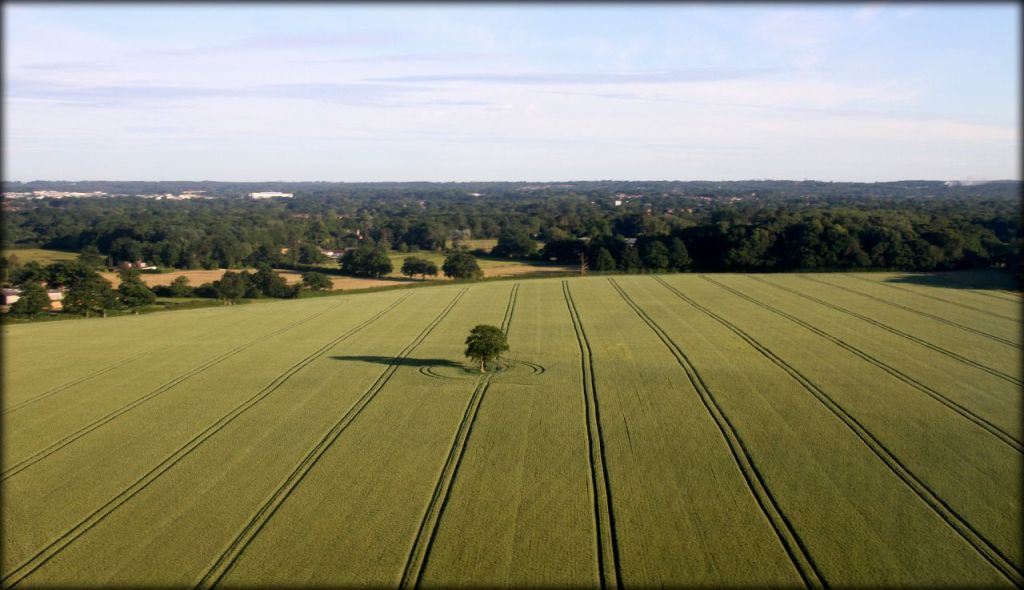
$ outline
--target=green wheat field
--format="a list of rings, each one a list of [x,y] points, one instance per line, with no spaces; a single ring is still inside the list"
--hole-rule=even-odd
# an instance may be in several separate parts
[[[2,585],[7,586],[462,586],[635,587],[670,586],[1020,586],[1024,569],[1021,295],[1012,291],[922,282],[904,274],[644,275],[481,282],[103,319],[6,325],[3,337]],[[474,324],[502,325],[511,345],[501,370],[483,375],[466,370],[462,344]]]

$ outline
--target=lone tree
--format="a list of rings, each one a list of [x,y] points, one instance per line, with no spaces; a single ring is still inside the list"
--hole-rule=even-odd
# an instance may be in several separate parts
[[[343,255],[340,261],[342,272],[349,275],[376,278],[389,274],[393,268],[384,246],[367,243],[361,245],[355,249],[347,252]]]
[[[471,331],[466,340],[465,356],[473,360],[479,361],[481,373],[485,372],[487,363],[500,358],[501,353],[506,352],[509,348],[504,332],[500,328],[490,325],[477,325]]]
[[[446,257],[442,267],[445,276],[456,279],[478,279],[483,277],[483,272],[480,268],[475,258],[470,254],[466,252],[453,252]]]

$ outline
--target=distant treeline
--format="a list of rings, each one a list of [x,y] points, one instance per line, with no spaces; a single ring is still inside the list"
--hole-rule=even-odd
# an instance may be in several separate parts
[[[619,271],[672,269],[758,271],[867,269],[932,270],[992,267],[1018,270],[1021,238],[1021,183],[1010,181],[960,187],[925,181],[865,184],[774,181],[679,183],[609,181],[588,183],[198,183],[5,183],[6,190],[114,190],[133,184],[152,192],[282,190],[296,193],[292,199],[254,201],[230,198],[201,201],[157,201],[143,198],[13,200],[6,202],[4,246],[41,247],[78,251],[92,246],[111,261],[138,260],[179,268],[235,268],[264,264],[311,264],[322,260],[319,249],[345,249],[370,240],[396,250],[439,250],[470,238],[504,238],[495,255],[539,257],[577,264],[583,251],[592,270],[612,264]],[[525,238],[548,244],[539,252],[506,247]]]

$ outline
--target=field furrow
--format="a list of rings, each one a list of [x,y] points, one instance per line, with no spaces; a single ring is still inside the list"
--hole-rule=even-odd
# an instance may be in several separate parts
[[[657,279],[680,298],[727,328],[788,374],[838,418],[898,477],[906,483],[922,501],[928,505],[942,520],[946,522],[983,557],[1010,580],[1018,584],[1022,581],[1020,572],[1012,562],[940,498],[929,487],[910,471],[880,442],[867,429],[840,406],[824,391],[808,379],[796,369],[748,334],[721,316],[698,304],[677,289],[661,280]]]
[[[874,288],[855,278],[846,278],[830,275],[826,279],[819,276],[797,275],[800,279],[840,292],[859,296],[860,302],[875,315],[887,315],[888,307],[899,310],[960,330],[957,336],[950,336],[947,341],[956,342],[967,334],[971,334],[1012,347],[1018,351],[1024,350],[1021,340],[1019,320],[1017,323],[989,318],[967,317],[972,314],[955,308],[938,306],[913,295],[897,293],[895,298],[880,287]],[[878,307],[879,302],[886,307]]]
[[[0,475],[0,481],[10,478],[23,470],[57,452],[76,441],[148,401],[166,392],[190,378],[200,374],[214,366],[266,340],[298,327],[330,311],[333,308],[325,308],[275,331],[258,337],[232,349],[188,371],[177,376],[153,390],[52,443],[48,446],[6,467]]]
[[[964,356],[954,351],[852,310],[770,280],[748,274],[747,278],[775,287],[784,291],[868,323],[900,337],[935,351],[949,358],[982,370],[1015,386],[1019,387],[1024,385],[1019,377]],[[1019,368],[1020,355],[1012,354],[1008,360],[1016,360],[1015,368]],[[984,359],[991,358],[988,351],[981,351],[977,354]],[[965,352],[977,351],[977,347],[969,347]],[[935,339],[941,341],[940,337]]]
[[[742,439],[691,362],[675,342],[622,289],[614,279],[608,279],[616,291],[637,315],[658,337],[669,350],[686,373],[693,387],[697,391],[709,414],[716,423],[729,447],[738,467],[764,515],[771,523],[776,535],[806,586],[811,587],[823,587],[823,580],[806,548],[786,516],[780,509],[777,502],[751,458]]]
[[[461,359],[465,336],[476,323],[499,324],[501,319],[510,284],[474,286],[459,302],[457,313],[449,314],[416,348],[414,354],[402,360],[385,386],[320,457],[315,469],[310,469],[301,483],[247,546],[221,580],[222,585],[326,584],[337,585],[398,586],[414,542],[477,383],[475,379],[437,380],[416,369],[439,368],[465,374],[461,366],[448,359]],[[451,298],[452,288],[429,289],[430,296]],[[319,550],[325,545],[333,548],[328,555]],[[372,362],[392,364],[393,357]]]
[[[493,373],[480,377],[478,385],[471,397],[429,504],[410,552],[400,584],[403,588],[416,587],[420,582],[425,564],[429,557],[431,546],[436,536],[438,524],[443,516],[451,488],[454,484],[470,434],[483,399],[488,390]],[[507,337],[515,307],[519,283],[514,283],[510,292],[505,314],[500,327]]]
[[[3,450],[5,467],[16,464],[66,438],[87,430],[143,398],[158,397],[169,389],[173,393],[206,376],[206,371],[217,371],[216,363],[210,362],[220,357],[220,362],[237,360],[232,352],[251,342],[254,351],[269,348],[272,343],[286,337],[279,335],[271,339],[275,332],[299,325],[332,310],[321,305],[311,307],[307,305],[296,309],[293,315],[271,316],[266,323],[249,321],[233,329],[175,345],[174,350],[150,357],[143,363],[132,363],[118,371],[108,373],[88,381],[86,385],[67,390],[63,394],[44,399],[17,412],[18,420],[5,420],[5,442]],[[301,340],[313,332],[300,329],[285,336]]]
[[[517,292],[514,328],[509,331],[510,357],[514,363],[530,363],[536,372],[515,371],[495,376],[478,410],[470,438],[458,467],[458,476],[447,495],[444,510],[422,571],[421,587],[576,586],[597,586],[599,579],[586,432],[587,419],[582,396],[582,377],[578,356],[560,351],[579,351],[575,331],[566,314],[566,305],[559,281],[524,281]]]
[[[73,380],[50,389],[16,404],[4,407],[0,415],[5,415],[18,410],[38,401],[87,381],[93,378],[118,369],[149,354],[149,351],[132,355],[113,364]]]
[[[173,314],[154,314],[114,317],[82,324],[77,320],[4,326],[2,330],[6,339],[18,341],[17,347],[4,347],[3,354],[4,407],[11,407],[69,383],[83,381],[99,369],[119,363],[136,355],[150,355],[148,360],[128,365],[134,371],[163,356],[174,356],[182,347],[183,342],[202,342],[222,334],[230,334],[242,327],[255,323],[280,324],[294,321],[296,310],[273,303],[225,308],[208,308],[189,311],[190,321],[182,322]],[[92,391],[103,387],[90,382],[88,388],[70,386],[75,391]],[[21,334],[32,334],[24,339]]]
[[[856,275],[848,275],[853,278],[903,292],[933,300],[944,304],[958,307],[995,318],[1008,321],[1019,321],[1019,315],[1010,315],[1015,310],[1009,309],[1005,310],[994,310],[991,302],[967,302],[963,296],[957,298],[935,295],[933,290],[929,290],[899,285],[889,281],[881,281],[873,280],[867,277]]]
[[[133,477],[142,470],[126,470],[112,451],[121,447],[117,443],[118,433],[112,433],[110,441],[97,436],[87,439],[91,444],[75,445],[76,452],[62,453],[59,459],[36,464],[8,481],[7,488],[17,495],[19,502],[4,505],[4,533],[19,539],[19,545],[5,546],[3,583],[11,585],[18,583],[153,482],[216,433],[276,390],[292,376],[340,341],[350,337],[392,310],[400,301],[392,296],[388,305],[369,318],[332,339],[292,365],[253,395],[246,396],[241,403],[231,405],[229,410],[196,434],[187,420],[183,424],[184,428],[170,428],[160,440],[164,445],[147,445],[148,452],[141,456],[131,449],[133,465],[140,467],[153,464],[147,458],[165,450],[166,443],[183,435],[191,437],[152,467],[114,494],[112,498],[89,512],[108,491],[125,479]],[[61,498],[68,494],[67,482],[77,478],[80,492],[83,483],[92,481],[93,485],[86,484],[89,494],[80,494],[73,498]],[[143,421],[142,426],[159,424],[160,419],[169,416],[158,414]],[[104,479],[103,474],[115,470],[119,477]],[[105,453],[98,453],[91,446],[106,449]],[[201,408],[208,416],[211,408]],[[252,391],[242,388],[243,395]],[[209,404],[214,410],[218,404]],[[83,461],[82,456],[93,459]]]
[[[793,330],[795,322],[750,301],[741,295],[701,280],[665,277],[665,281],[708,309],[728,319],[828,393],[835,402],[853,417],[954,511],[1019,567],[1024,552],[1019,534],[1021,515],[1012,511],[1022,493],[1020,452],[978,425],[879,366],[855,354],[839,343],[810,329]]]
[[[4,325],[3,464],[0,473],[0,586],[53,587],[970,587],[1024,587],[1024,423],[1020,294],[1001,290],[1001,274],[961,273],[631,275],[451,283],[421,288],[75,321]],[[500,325],[511,346],[497,369],[484,373],[464,358],[466,334],[477,324]]]
[[[467,290],[463,289],[459,291],[434,319],[417,335],[415,339],[399,352],[378,378],[350,410],[344,414],[308,453],[246,525],[199,582],[198,587],[213,587],[222,579],[245,550],[247,546],[300,484],[304,478],[345,429],[385,386],[398,369],[401,363],[453,309]]]
[[[572,294],[586,330],[593,359],[595,393],[599,399],[620,555],[621,576],[624,587],[692,586],[739,586],[759,583],[776,586],[802,585],[806,583],[762,506],[752,490],[724,433],[688,374],[665,343],[643,322],[606,279],[595,278],[572,282]]]
[[[821,329],[797,316],[740,291],[719,280],[704,275],[703,279],[832,342],[935,400],[986,431],[1018,453],[1024,453],[1024,445],[1021,441],[1020,424],[1014,419],[1008,419],[1006,411],[1020,405],[1018,392],[1011,390],[1003,395],[999,390],[986,401],[979,396],[989,393],[986,389],[977,389],[973,396],[962,394],[964,388],[979,377],[975,374],[963,378],[963,383],[954,382],[958,387],[948,388],[948,381],[938,380],[944,391],[940,391],[912,375],[911,363],[898,367],[883,361],[879,358],[892,350],[881,347],[874,355],[848,342],[869,330],[865,328],[844,330],[842,339],[832,333]],[[926,381],[931,377],[927,370],[932,366],[924,361],[918,371]],[[829,326],[833,332],[841,320],[832,319],[819,322]]]
[[[622,587],[622,581],[620,575],[619,550],[615,530],[614,510],[606,460],[604,449],[604,442],[593,365],[593,354],[567,281],[562,281],[563,292],[577,338],[580,354],[584,402],[587,415],[587,435],[590,464],[597,546],[596,551],[600,586],[605,587]]]

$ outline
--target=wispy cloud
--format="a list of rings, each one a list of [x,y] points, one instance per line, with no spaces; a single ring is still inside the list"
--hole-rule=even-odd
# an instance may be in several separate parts
[[[222,43],[177,47],[149,48],[133,52],[131,56],[144,58],[186,56],[197,56],[251,52],[278,52],[282,50],[339,47],[354,47],[391,44],[402,40],[407,36],[397,31],[372,31],[329,34],[292,35],[271,34],[251,36]]]
[[[316,64],[358,64],[399,63],[446,62],[481,61],[507,58],[516,55],[512,53],[484,52],[434,52],[430,53],[408,53],[375,55],[352,57],[318,58],[289,60],[289,63]]]
[[[66,104],[84,104],[90,106],[148,106],[155,102],[178,101],[191,101],[217,98],[294,99],[378,106],[395,106],[393,99],[416,92],[423,92],[423,88],[398,85],[359,83],[309,83],[271,84],[228,88],[205,86],[140,84],[105,85],[70,85],[14,79],[7,82],[6,95],[10,98],[46,99]]]
[[[489,84],[512,84],[535,85],[580,84],[598,85],[609,84],[662,84],[685,83],[742,79],[763,76],[776,70],[764,68],[704,68],[698,69],[652,72],[610,73],[478,73],[412,75],[368,78],[367,81],[388,82],[467,82]]]

